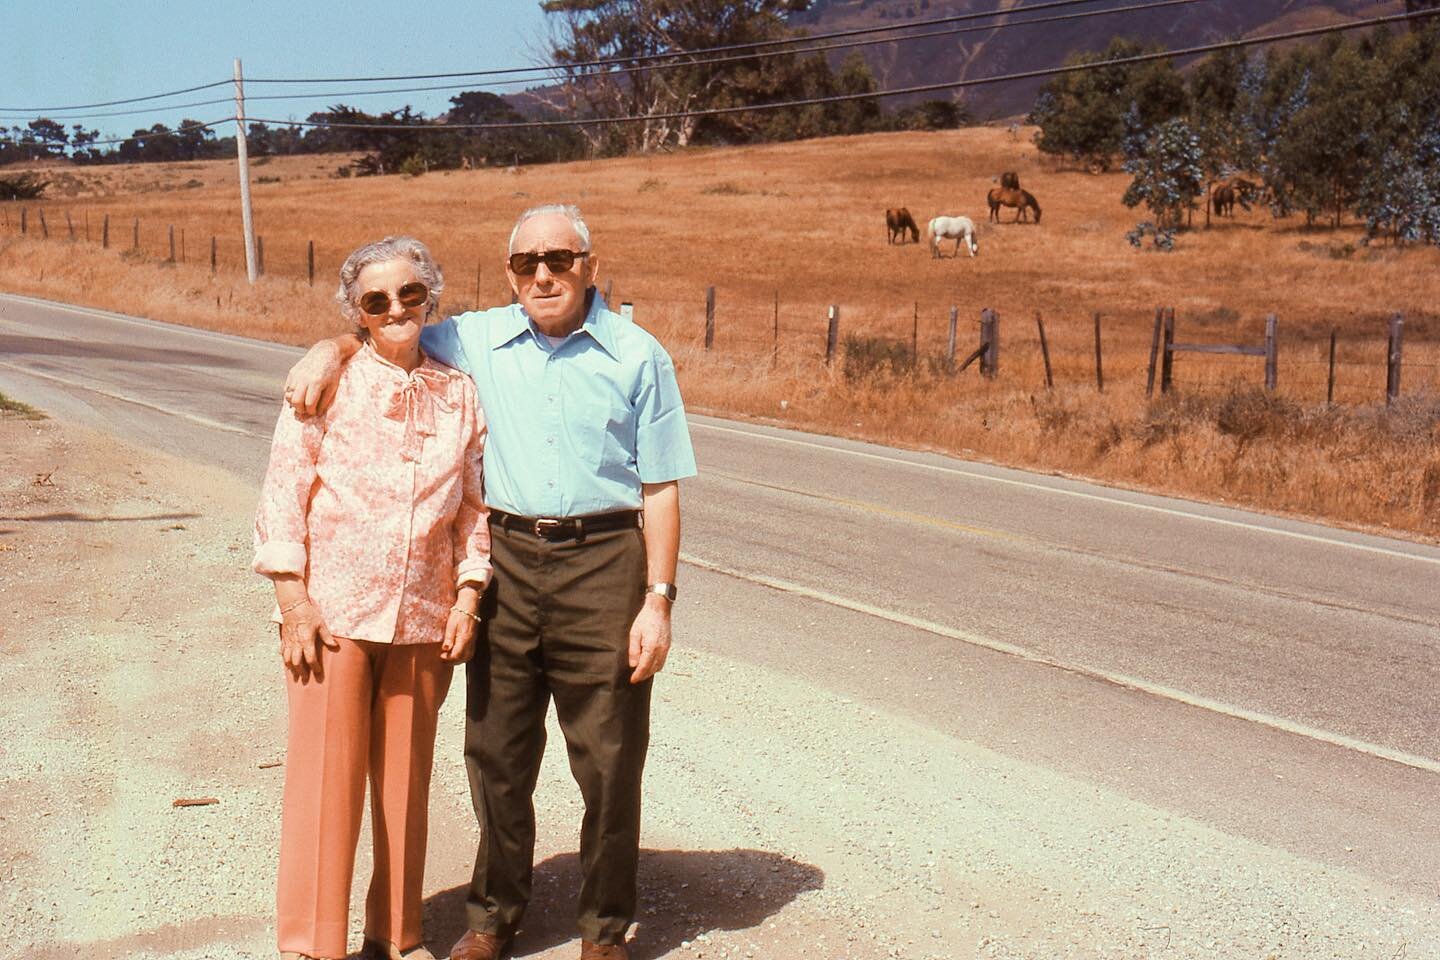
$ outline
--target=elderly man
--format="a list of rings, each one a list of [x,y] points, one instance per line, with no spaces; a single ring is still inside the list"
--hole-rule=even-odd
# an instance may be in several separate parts
[[[494,582],[482,605],[484,638],[468,669],[465,751],[474,808],[483,829],[467,905],[468,930],[454,946],[451,960],[495,960],[506,950],[522,919],[531,891],[535,826],[532,798],[545,745],[545,716],[552,697],[585,808],[580,844],[582,879],[577,910],[583,960],[626,960],[624,937],[635,914],[642,771],[648,744],[651,677],[663,667],[671,642],[671,616],[680,532],[678,480],[695,474],[694,459],[671,358],[651,335],[607,309],[594,288],[598,265],[581,212],[573,206],[545,205],[522,212],[512,232],[506,270],[519,303],[451,318],[426,329],[420,343],[428,355],[472,375],[490,429],[484,456],[485,498],[490,511]],[[319,344],[291,373],[291,387],[302,412],[323,403],[343,359],[359,345],[349,335]]]

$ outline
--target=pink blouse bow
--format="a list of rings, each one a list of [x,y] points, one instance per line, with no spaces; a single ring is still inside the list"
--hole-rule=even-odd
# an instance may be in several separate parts
[[[388,419],[405,422],[405,434],[400,452],[403,459],[418,463],[422,447],[422,437],[435,436],[434,407],[438,405],[442,412],[453,412],[454,406],[450,396],[450,378],[444,373],[420,367],[410,373],[404,384],[396,388],[392,394],[384,414]]]

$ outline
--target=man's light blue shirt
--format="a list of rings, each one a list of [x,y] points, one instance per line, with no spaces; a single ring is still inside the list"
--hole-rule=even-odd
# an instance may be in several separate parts
[[[423,329],[420,345],[429,356],[472,376],[489,430],[484,453],[485,500],[490,507],[522,516],[573,517],[642,507],[641,483],[658,483],[694,476],[696,465],[672,360],[653,336],[607,308],[595,293],[582,327],[553,347],[518,305],[460,314]]]

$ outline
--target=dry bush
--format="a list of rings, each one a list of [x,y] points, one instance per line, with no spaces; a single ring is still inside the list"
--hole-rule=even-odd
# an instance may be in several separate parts
[[[276,158],[254,190],[256,230],[264,237],[267,274],[253,290],[244,281],[232,163],[108,169],[95,198],[46,202],[52,242],[17,241],[18,204],[0,204],[0,283],[8,289],[296,343],[341,327],[329,296],[340,259],[361,242],[394,232],[414,233],[431,245],[447,272],[446,310],[509,302],[501,263],[510,226],[520,208],[554,199],[580,202],[592,225],[601,277],[673,351],[692,407],[1071,473],[1111,482],[1437,537],[1434,408],[1424,397],[1440,394],[1439,249],[1359,248],[1360,226],[1312,231],[1259,210],[1180,235],[1175,253],[1134,252],[1122,238],[1135,216],[1118,202],[1127,178],[1054,167],[1002,130],[972,129],[843,138],[526,168],[523,180],[498,170],[450,171],[415,178],[326,179],[335,158]],[[1179,354],[1175,363],[1176,393],[1147,403],[1145,376],[1156,305],[1176,308],[1177,340],[1259,344],[1267,312],[1280,315],[1280,388],[1273,398],[1253,390],[1263,373],[1256,358]],[[979,224],[980,256],[932,260],[924,244],[887,245],[883,212],[903,204],[923,223],[936,214],[967,214]],[[995,381],[946,373],[950,307],[958,307],[957,355],[975,349],[980,309],[993,307],[1001,316],[1000,371]],[[1043,225],[986,222],[985,193],[1002,170],[1014,170],[1045,207]],[[1395,310],[1406,315],[1405,404],[1385,411],[1385,319]],[[850,347],[831,368],[823,363],[827,309],[834,304]],[[703,350],[705,287],[717,287],[716,348]],[[1102,313],[1105,393],[1095,391],[1093,319]],[[1035,314],[1044,317],[1056,388],[1046,391]],[[1338,331],[1336,407],[1325,406],[1331,329]],[[185,238],[185,263],[162,267],[170,224]],[[316,244],[318,279],[306,284],[306,241]],[[82,241],[59,242],[67,209]],[[111,218],[111,250],[96,249],[104,215]],[[142,250],[122,259],[139,217]],[[219,273],[209,276],[210,236],[218,237]]]

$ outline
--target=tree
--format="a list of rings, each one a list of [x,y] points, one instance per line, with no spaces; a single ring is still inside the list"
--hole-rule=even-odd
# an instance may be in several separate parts
[[[28,130],[34,141],[40,144],[45,155],[55,157],[64,155],[69,138],[63,124],[47,118],[42,117],[29,122]]]
[[[552,60],[565,74],[562,96],[571,113],[580,117],[645,116],[646,121],[585,126],[581,130],[594,153],[647,152],[669,146],[690,144],[701,127],[701,117],[670,117],[666,115],[726,105],[760,102],[779,85],[789,89],[815,79],[815,65],[793,56],[711,63],[687,63],[684,52],[719,45],[748,44],[783,37],[788,33],[784,16],[808,7],[808,0],[546,0],[541,8],[553,15]],[[738,125],[716,122],[711,128],[717,140],[738,129]],[[619,62],[600,66],[583,65],[596,59]],[[674,57],[656,63],[654,57]]]
[[[1071,157],[1099,170],[1107,168],[1112,157],[1121,151],[1126,132],[1125,118],[1127,107],[1135,106],[1141,125],[1147,129],[1181,114],[1186,108],[1185,84],[1167,58],[1136,64],[1115,64],[1062,74],[1043,85],[1030,116],[1030,122],[1041,127],[1036,146],[1043,152]],[[1158,45],[1146,45],[1127,37],[1114,38],[1102,53],[1082,53],[1066,58],[1067,65],[1103,63],[1164,49]]]
[[[1172,118],[1147,131],[1141,124],[1138,109],[1133,108],[1127,115],[1128,134],[1125,143],[1124,169],[1134,177],[1123,198],[1125,205],[1132,208],[1144,204],[1153,213],[1157,245],[1167,247],[1173,240],[1173,231],[1181,226],[1185,214],[1204,191],[1203,157],[1199,137],[1183,118]],[[1132,243],[1139,244],[1132,234]]]

